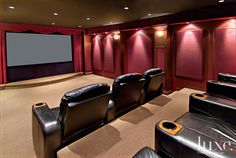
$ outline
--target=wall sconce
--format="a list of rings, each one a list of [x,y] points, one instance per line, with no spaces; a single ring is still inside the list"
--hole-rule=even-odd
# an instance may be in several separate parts
[[[112,33],[115,34],[113,36],[115,40],[119,40],[120,38],[120,31],[116,31]]]
[[[167,24],[161,24],[159,25],[153,26],[153,27],[156,31],[157,36],[159,37],[163,37],[167,28]]]
[[[115,41],[116,40],[120,39],[120,35],[119,34],[115,34],[114,37]]]
[[[164,35],[164,30],[158,30],[157,33],[158,37],[163,37]]]

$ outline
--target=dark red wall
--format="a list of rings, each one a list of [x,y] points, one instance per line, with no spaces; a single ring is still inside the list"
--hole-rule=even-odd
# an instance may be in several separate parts
[[[105,36],[103,40],[104,57],[104,71],[107,72],[113,73],[114,71],[114,65],[115,67],[114,60],[114,48],[113,37],[110,33],[109,35]]]
[[[125,67],[124,72],[127,73],[131,73],[135,72],[142,73],[147,70],[153,67],[153,49],[154,45],[153,38],[154,40],[153,34],[144,30],[140,30],[138,31],[134,31],[127,33],[127,35],[125,37],[125,49],[126,47],[125,56]]]
[[[233,18],[233,20],[229,20],[223,23],[215,29],[215,62],[214,77],[217,78],[217,73],[221,72],[226,73],[236,74],[236,22]]]
[[[172,90],[180,89],[186,87],[203,90],[207,89],[206,88],[206,84],[207,80],[217,79],[217,73],[222,72],[236,74],[236,25],[235,20],[229,19],[218,19],[220,20],[199,22],[188,24],[181,24],[170,26],[169,31],[169,40],[170,46],[169,63],[171,66],[170,70],[173,78],[169,81],[172,86],[170,86]]]
[[[114,34],[112,33],[108,33],[110,34],[100,34],[92,37],[92,43],[93,51],[92,55],[93,67],[93,72],[96,74],[108,77],[113,78],[117,76],[121,75],[121,64],[120,59],[121,61],[120,52],[120,41],[119,39],[115,40],[114,38]]]
[[[93,69],[96,70],[102,70],[103,68],[103,63],[102,59],[103,61],[102,54],[103,56],[102,51],[103,51],[102,48],[102,37],[98,35],[94,37],[93,40],[93,52],[92,56],[93,62]]]
[[[202,80],[203,76],[202,71],[202,56],[203,52],[202,43],[202,30],[181,30],[176,33],[176,76],[181,77],[199,80]]]
[[[203,90],[205,87],[207,68],[206,62],[208,62],[205,56],[207,52],[206,51],[204,45],[205,40],[204,39],[204,29],[201,25],[192,23],[193,24],[186,24],[171,26],[172,31],[169,38],[171,39],[170,42],[171,47],[170,48],[170,61],[171,67],[170,71],[172,71],[172,80],[168,82],[172,82],[172,90],[180,89],[185,87]]]

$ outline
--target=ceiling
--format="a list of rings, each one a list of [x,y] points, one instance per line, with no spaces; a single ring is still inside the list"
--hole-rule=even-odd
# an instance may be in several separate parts
[[[217,5],[223,5],[217,0],[0,0],[0,22],[27,24],[52,25],[76,28],[78,27],[87,28],[106,25],[110,25],[147,18],[155,17],[189,10]],[[236,2],[234,0],[224,0],[223,4],[224,3]],[[15,8],[10,10],[9,6],[13,6]],[[127,10],[123,9],[127,6],[129,9]],[[53,15],[53,13],[58,13],[58,15]],[[86,20],[86,18],[90,18],[90,20]]]

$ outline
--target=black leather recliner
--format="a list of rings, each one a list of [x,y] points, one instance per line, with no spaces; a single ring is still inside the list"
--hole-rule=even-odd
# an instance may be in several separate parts
[[[33,105],[32,110],[33,111],[32,118],[33,142],[36,154],[38,158],[52,158],[56,157],[56,152],[61,148],[67,145],[101,126],[105,123],[105,118],[107,110],[108,103],[111,97],[110,86],[104,83],[99,83],[97,84],[93,84],[77,89],[71,91],[67,93],[62,97],[60,107],[52,109],[49,108],[46,103],[42,103]]]
[[[145,80],[141,74],[137,73],[129,73],[131,74],[126,74],[118,77],[114,80],[112,88],[112,96],[110,101],[109,104],[107,115],[107,121],[111,121],[116,118],[133,109],[138,106],[139,106],[139,102],[141,94],[142,89],[144,85]]]
[[[236,85],[236,75],[224,73],[219,73],[218,76],[218,81],[224,82],[235,83]]]
[[[144,72],[145,83],[144,85],[143,92],[142,96],[140,100],[140,104],[143,104],[149,101],[162,94],[163,92],[163,81],[165,74],[160,68],[153,68]]]
[[[236,84],[232,83],[216,81],[212,80],[211,80],[207,82],[207,93],[218,96],[222,96],[232,99],[236,100]]]
[[[206,158],[204,157],[215,158],[221,158],[225,157],[230,158],[236,157],[236,125],[235,121],[236,117],[236,100],[234,100],[236,88],[233,83],[229,83],[216,81],[207,81],[207,93],[200,94],[194,93],[190,95],[189,106],[189,112],[185,114],[178,119],[174,122],[166,120],[163,120],[157,123],[156,128],[155,137],[156,135],[155,146],[156,150],[160,151],[161,155],[165,155],[165,157],[173,157],[178,158],[183,157]]]
[[[225,121],[226,122],[231,124],[232,125],[236,126],[236,121],[235,123],[236,117],[236,101],[231,99],[226,98],[222,96],[216,96],[206,93],[202,94],[196,93],[194,93],[190,95],[189,100],[189,112],[193,113],[197,113],[207,115],[205,116],[215,117]]]

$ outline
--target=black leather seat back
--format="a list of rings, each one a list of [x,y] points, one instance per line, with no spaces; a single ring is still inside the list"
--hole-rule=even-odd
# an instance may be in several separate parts
[[[222,96],[225,97],[236,100],[236,84],[224,82],[214,81],[208,81],[207,84],[207,93],[214,95]]]
[[[152,68],[154,69],[147,70],[144,74],[145,79],[146,79],[144,87],[145,98],[146,102],[148,100],[150,100],[156,97],[162,93],[163,82],[165,74],[160,68]]]
[[[218,76],[218,81],[224,82],[235,83],[236,85],[236,75],[229,74],[223,73],[219,73]]]
[[[144,83],[145,80],[141,74],[137,73],[133,73],[131,74],[127,74],[120,76],[117,78],[115,80],[113,84],[113,90],[112,88],[113,93],[112,95],[112,99],[115,103],[115,113],[120,114],[125,112],[134,107],[138,105]]]
[[[111,94],[109,85],[108,85],[104,83],[99,83],[101,84],[94,84],[77,89],[74,90],[69,92],[64,95],[61,101],[59,118],[62,125],[63,131],[63,136],[66,137],[70,136],[70,135],[80,131],[91,127],[97,124],[102,124],[105,118],[106,113],[108,104]]]

